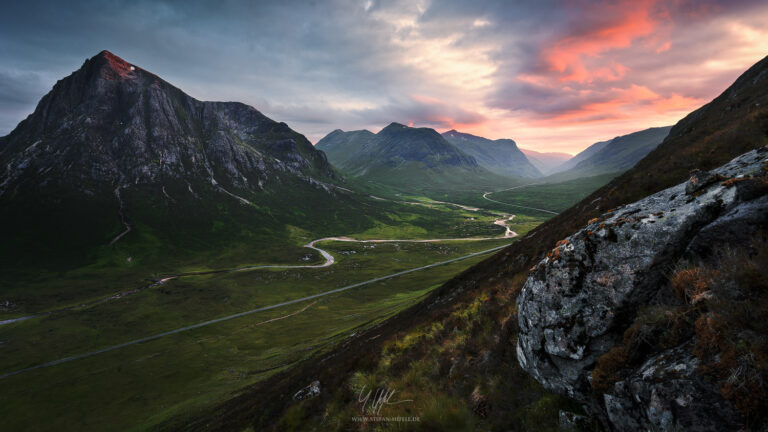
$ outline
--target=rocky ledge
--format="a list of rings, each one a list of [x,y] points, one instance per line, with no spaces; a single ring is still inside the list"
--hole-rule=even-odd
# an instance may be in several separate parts
[[[696,334],[692,334],[635,362],[609,385],[598,388],[594,382],[594,371],[599,359],[621,344],[641,309],[652,304],[677,302],[668,277],[680,261],[705,259],[726,246],[747,244],[755,233],[768,231],[768,146],[747,153],[710,172],[694,171],[688,181],[604,214],[558,244],[531,271],[518,300],[519,333],[517,351],[520,365],[546,388],[580,402],[610,430],[736,430],[738,416],[715,385],[700,374],[697,356],[693,355]]]

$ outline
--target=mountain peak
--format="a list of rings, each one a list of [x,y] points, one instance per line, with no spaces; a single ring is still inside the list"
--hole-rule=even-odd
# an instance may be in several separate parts
[[[464,138],[477,138],[486,139],[484,138],[475,136],[475,135],[457,131],[456,129],[452,129],[444,133],[441,135],[446,136]]]
[[[396,122],[393,122],[381,130],[406,129],[404,128],[408,128],[408,126]]]
[[[104,50],[85,62],[86,64],[91,63],[103,70],[110,72],[104,75],[105,78],[110,78],[114,79],[119,78],[129,78],[133,76],[138,68],[116,55],[107,50]]]
[[[480,165],[499,175],[529,178],[540,177],[541,173],[526,157],[518,148],[513,139],[498,139],[494,140],[462,132],[453,129],[442,134],[446,140],[476,159]]]

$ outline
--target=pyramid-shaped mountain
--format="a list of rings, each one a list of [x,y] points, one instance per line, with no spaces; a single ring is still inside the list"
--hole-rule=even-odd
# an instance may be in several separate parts
[[[81,68],[57,83],[30,115],[8,135],[0,138],[0,222],[3,240],[0,255],[9,265],[25,256],[49,255],[54,259],[91,260],[94,248],[117,243],[123,245],[149,239],[164,245],[175,245],[186,251],[210,249],[234,239],[278,233],[286,224],[307,225],[306,214],[316,215],[328,206],[316,206],[316,202],[339,199],[339,190],[333,183],[338,179],[323,153],[315,149],[307,139],[284,124],[272,120],[250,106],[235,102],[203,102],[195,99],[155,75],[105,50],[84,62]],[[55,245],[67,245],[66,254]]]

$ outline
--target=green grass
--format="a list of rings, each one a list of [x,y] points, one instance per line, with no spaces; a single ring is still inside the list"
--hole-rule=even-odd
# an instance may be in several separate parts
[[[81,359],[12,376],[2,380],[0,415],[10,430],[145,430],[172,416],[186,415],[228,398],[241,389],[318,352],[325,351],[353,333],[382,320],[422,299],[427,293],[461,271],[482,260],[482,256],[402,276],[310,301],[262,312]],[[510,239],[429,243],[370,243],[324,242],[320,246],[335,255],[336,265],[320,269],[264,270],[187,277],[110,302],[0,326],[0,374],[99,349],[216,318],[290,300],[509,243]],[[147,225],[137,224],[123,245],[95,250],[88,265],[63,270],[45,269],[4,278],[0,298],[9,298],[21,307],[0,314],[1,319],[78,304],[144,285],[160,274],[230,268],[254,264],[301,264],[322,262],[321,256],[301,246],[312,240],[327,235],[347,235],[362,239],[394,238],[405,239],[487,237],[503,235],[504,228],[491,224],[501,213],[487,210],[472,211],[435,201],[439,197],[418,194],[407,199],[425,203],[416,204],[366,199],[372,208],[349,224],[343,214],[334,223],[322,222],[316,226],[288,223],[271,233],[244,232],[244,240],[204,251],[163,255],[168,237]],[[516,213],[511,229],[522,235],[544,218]],[[210,224],[213,233],[234,229],[229,224]],[[246,209],[220,208],[225,221],[232,213]]]
[[[167,245],[180,243],[146,224],[135,223],[133,231],[113,247],[105,245],[94,248],[81,266],[49,267],[46,261],[15,267],[6,271],[0,284],[0,301],[8,301],[14,306],[6,310],[0,309],[0,320],[76,305],[149,284],[152,278],[164,274],[225,269],[249,265],[272,264],[306,264],[302,259],[309,251],[302,246],[310,241],[325,236],[355,235],[361,238],[401,238],[406,239],[427,238],[482,237],[500,235],[505,231],[500,227],[492,225],[494,214],[461,211],[454,207],[440,205],[430,207],[378,200],[357,196],[370,207],[351,221],[342,214],[336,223],[317,224],[313,226],[286,224],[278,230],[259,233],[255,231],[221,234],[224,239],[233,239],[225,244],[219,244],[217,232],[203,233],[198,240],[186,240],[174,248]],[[199,233],[203,228],[191,225],[184,228]],[[334,219],[335,214],[327,214],[318,220]],[[246,210],[238,208],[221,213]],[[228,228],[234,219],[226,219]],[[314,262],[322,262],[318,256]]]
[[[383,340],[380,350],[366,360],[361,360],[354,368],[337,370],[345,385],[328,389],[325,397],[298,403],[291,403],[277,420],[254,418],[253,430],[260,430],[274,421],[281,431],[315,430],[320,431],[399,431],[404,430],[469,431],[515,430],[558,431],[559,410],[578,412],[582,409],[564,398],[547,393],[538,383],[517,365],[513,342],[516,336],[515,300],[525,278],[522,274],[458,300],[449,312]],[[352,419],[365,414],[357,396],[362,389],[385,389],[396,394],[392,400],[410,402],[383,406],[379,416],[386,417],[418,417],[417,423],[384,422],[364,424]]]
[[[472,259],[400,277],[311,302],[256,314],[83,359],[6,378],[3,383],[1,414],[11,430],[106,430],[142,429],[172,415],[187,412],[222,399],[243,386],[261,379],[317,351],[327,349],[360,327],[370,325],[417,301],[433,288],[483,257]],[[338,266],[315,270],[259,271],[190,278],[172,282],[158,290],[149,290],[123,301],[102,305],[88,310],[0,327],[4,353],[1,370],[5,371],[94,349],[215,317],[326,290],[358,281],[491,247],[502,241],[489,242],[442,244],[364,244],[334,243],[328,247],[340,258]],[[293,316],[259,325],[263,322],[299,311],[309,304],[309,308]]]
[[[560,183],[533,185],[517,189],[497,192],[488,196],[494,200],[505,203],[548,210],[555,212],[560,212],[572,206],[615,177],[618,173],[613,173],[592,177],[581,178]],[[506,209],[516,211],[520,208],[510,206]]]

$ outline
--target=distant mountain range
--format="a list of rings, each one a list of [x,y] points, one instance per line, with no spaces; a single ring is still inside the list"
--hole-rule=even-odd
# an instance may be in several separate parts
[[[554,170],[552,177],[560,181],[612,173],[620,173],[632,168],[635,164],[658,146],[666,138],[672,126],[661,127],[651,128],[626,135],[616,137],[610,140],[595,143]]]
[[[333,131],[316,144],[316,148],[324,151],[331,163],[352,178],[385,184],[405,190],[423,187],[445,188],[464,187],[474,187],[504,184],[505,179],[482,166],[477,159],[458,148],[433,129],[429,128],[415,128],[396,123],[392,123],[375,134],[366,130],[345,132],[340,130]]]
[[[525,155],[529,162],[539,170],[542,174],[547,175],[552,173],[554,169],[560,166],[565,162],[572,158],[573,156],[567,153],[557,152],[539,152],[527,149],[521,148],[519,149]]]
[[[597,142],[591,145],[584,150],[555,167],[549,174],[566,171],[575,167],[578,163],[598,154],[611,140]]]
[[[546,182],[560,182],[579,178],[621,173],[630,168],[663,141],[671,127],[652,128],[596,143],[573,157],[565,153],[547,153],[519,149],[512,139],[493,140],[453,130],[440,134],[429,128],[415,128],[393,123],[375,134],[367,130],[349,131],[335,130],[319,141],[315,147],[324,151],[332,165],[352,177],[408,189],[415,184],[449,188],[455,185],[475,187],[505,184],[504,178],[510,179],[541,178]]]
[[[455,130],[451,130],[441,134],[445,139],[467,154],[475,158],[481,166],[496,174],[513,177],[533,178],[542,176],[541,171],[532,164],[523,152],[519,149],[514,141],[510,139],[502,139],[492,140],[466,133],[462,133]]]

